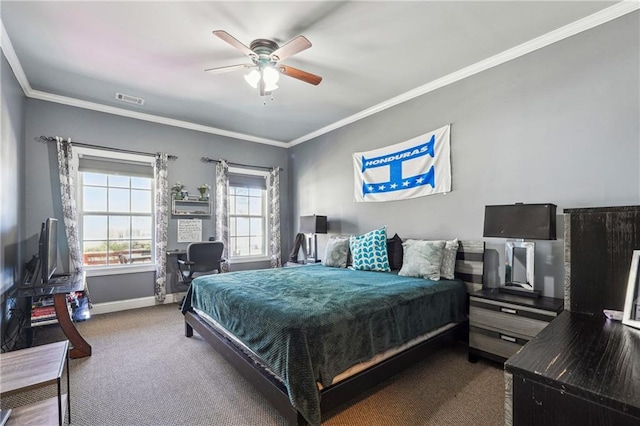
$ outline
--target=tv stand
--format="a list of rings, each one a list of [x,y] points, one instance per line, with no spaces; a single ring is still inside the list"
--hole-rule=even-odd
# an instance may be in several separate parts
[[[74,347],[70,351],[70,357],[74,359],[90,356],[92,352],[92,347],[82,336],[76,328],[68,312],[66,298],[69,293],[85,291],[85,273],[83,271],[78,273],[69,275],[65,281],[59,281],[51,280],[45,285],[36,285],[28,287],[21,287],[16,290],[12,297],[22,297],[35,298],[45,296],[52,296],[57,321],[66,337]]]

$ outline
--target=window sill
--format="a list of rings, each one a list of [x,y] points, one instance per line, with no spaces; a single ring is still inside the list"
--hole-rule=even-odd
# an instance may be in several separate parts
[[[116,275],[136,273],[156,271],[156,264],[146,264],[144,265],[138,265],[116,266],[92,267],[85,267],[86,275],[88,277],[101,276]]]
[[[230,258],[228,261],[229,264],[256,263],[254,262],[266,262],[271,260],[271,258],[267,256],[256,256],[254,257],[246,257]]]

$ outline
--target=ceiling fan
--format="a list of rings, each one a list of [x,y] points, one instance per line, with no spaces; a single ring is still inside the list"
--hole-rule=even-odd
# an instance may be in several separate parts
[[[244,78],[253,88],[259,88],[261,97],[270,95],[272,91],[278,88],[277,83],[280,73],[297,79],[310,84],[317,85],[322,81],[322,77],[307,72],[281,63],[279,62],[313,46],[306,37],[299,35],[281,46],[274,41],[267,39],[257,39],[251,42],[249,48],[224,30],[217,30],[212,33],[252,59],[252,63],[213,68],[204,71],[214,73],[222,73],[245,69],[252,69]]]

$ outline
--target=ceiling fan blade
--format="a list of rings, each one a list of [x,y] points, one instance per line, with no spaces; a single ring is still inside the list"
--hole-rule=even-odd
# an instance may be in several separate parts
[[[311,43],[305,36],[299,35],[274,51],[270,56],[271,60],[277,62],[285,59],[291,56],[309,48],[313,45]]]
[[[237,64],[239,65],[235,65],[206,69],[205,71],[213,74],[217,74],[222,73],[229,72],[241,69],[245,69],[250,68],[254,66],[253,64]]]
[[[212,33],[232,46],[244,54],[255,59],[257,56],[251,49],[232,36],[224,30],[216,30],[212,32]]]
[[[322,81],[322,77],[317,75],[306,72],[290,66],[280,65],[278,67],[281,73],[286,75],[300,80],[310,84],[317,85]]]

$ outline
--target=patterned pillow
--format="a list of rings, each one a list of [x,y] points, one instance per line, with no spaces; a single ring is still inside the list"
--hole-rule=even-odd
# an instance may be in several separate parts
[[[331,237],[326,246],[323,264],[325,266],[343,268],[347,266],[349,251],[349,237]]]
[[[357,270],[385,271],[390,271],[389,260],[388,262],[386,226],[379,229],[371,231],[363,235],[350,237],[350,248],[353,259],[353,268]]]
[[[449,279],[455,279],[455,271],[457,252],[459,247],[459,243],[457,237],[456,239],[447,241],[445,243],[440,274],[442,278]]]
[[[445,241],[407,240],[403,245],[404,251],[403,266],[398,275],[405,276],[427,278],[433,280],[439,280]]]

